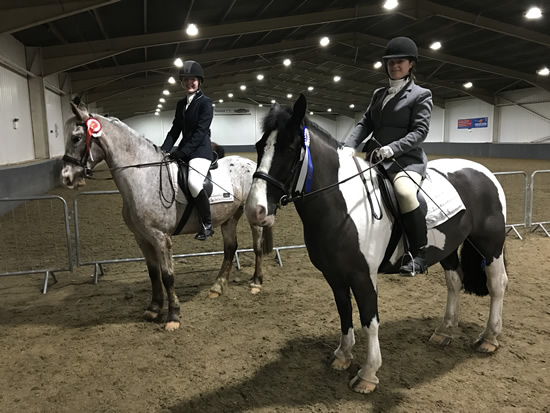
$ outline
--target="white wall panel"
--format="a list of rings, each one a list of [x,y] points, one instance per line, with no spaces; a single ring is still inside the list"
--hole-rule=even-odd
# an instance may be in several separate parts
[[[430,122],[429,132],[425,142],[444,142],[445,134],[445,109],[439,107],[434,105]]]
[[[11,35],[7,35],[3,34],[5,35],[0,35],[0,55],[4,58],[9,60],[9,61],[22,68],[26,68],[26,64],[25,49],[22,43],[18,41]]]
[[[494,115],[494,106],[477,99],[463,99],[465,100],[451,101],[446,103],[445,118],[445,134],[446,142],[457,143],[488,143],[492,142]],[[482,118],[480,117],[488,117],[488,127],[484,128],[462,129],[458,129],[458,119]]]
[[[10,164],[34,159],[34,149],[31,118],[28,86],[26,78],[5,68],[0,65],[0,132],[0,165]],[[18,128],[14,130],[13,121],[14,117],[19,119]]]
[[[45,97],[47,117],[48,131],[48,138],[50,158],[58,157],[64,155],[64,130],[61,103],[61,97],[57,94],[49,90],[45,90]]]

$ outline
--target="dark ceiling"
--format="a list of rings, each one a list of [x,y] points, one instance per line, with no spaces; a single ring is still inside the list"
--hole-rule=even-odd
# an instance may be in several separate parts
[[[316,0],[72,0],[14,0],[1,2],[0,32],[10,33],[28,48],[30,70],[33,56],[42,55],[42,75],[69,71],[72,82],[72,93],[80,95],[88,103],[95,103],[105,113],[122,118],[155,110],[164,89],[171,90],[163,109],[172,111],[183,94],[180,84],[170,85],[166,80],[179,72],[173,63],[176,57],[200,61],[207,76],[202,90],[214,100],[269,104],[272,99],[288,104],[287,94],[305,93],[308,97],[309,109],[318,113],[342,114],[350,116],[365,110],[373,90],[387,82],[383,69],[374,69],[373,64],[381,58],[386,42],[396,36],[409,36],[415,40],[419,48],[418,82],[432,90],[435,104],[442,106],[449,99],[472,96],[494,104],[503,91],[537,86],[550,91],[550,77],[536,74],[539,69],[550,66],[550,25],[544,9],[542,19],[527,20],[523,13],[537,1],[514,0],[428,1],[419,0],[399,1],[399,6],[390,12],[382,8],[383,1]],[[192,38],[183,30],[189,22],[197,25],[200,33]],[[329,46],[321,47],[318,42],[323,35],[330,38]],[[434,40],[442,43],[441,49],[434,51],[429,46]],[[287,57],[293,63],[287,68],[281,62]],[[469,80],[475,85],[468,90],[462,86]],[[260,81],[255,78],[260,72],[266,77]],[[337,75],[342,77],[338,83],[332,79]]]

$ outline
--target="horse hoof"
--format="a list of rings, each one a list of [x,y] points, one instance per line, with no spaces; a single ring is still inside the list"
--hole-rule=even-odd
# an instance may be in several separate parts
[[[498,348],[498,345],[493,344],[485,340],[481,339],[478,339],[472,346],[475,351],[486,354],[491,354],[495,353]]]
[[[167,322],[164,329],[166,330],[164,331],[173,331],[177,330],[180,326],[180,322],[178,321],[169,321],[171,322]]]
[[[154,321],[158,319],[159,313],[154,311],[149,310],[145,310],[143,317],[146,321]]]
[[[447,346],[451,343],[452,339],[452,337],[436,333],[433,333],[429,340],[432,344],[443,347]]]
[[[355,392],[363,394],[367,394],[371,393],[376,389],[377,385],[374,383],[364,380],[357,376],[355,376],[349,383],[349,387]]]
[[[208,296],[210,298],[218,298],[221,294],[215,291],[210,290]]]
[[[345,359],[337,358],[334,354],[331,358],[330,362],[330,366],[335,370],[340,371],[346,370],[350,367],[352,363],[352,359]]]
[[[250,284],[250,290],[251,294],[255,295],[261,292],[261,285],[255,284]]]

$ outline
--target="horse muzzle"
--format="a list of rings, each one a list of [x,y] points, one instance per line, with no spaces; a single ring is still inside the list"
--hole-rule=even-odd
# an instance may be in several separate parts
[[[65,165],[61,172],[61,181],[64,186],[69,189],[74,189],[85,185],[84,172],[83,168],[81,171],[75,173],[75,167],[71,165]]]

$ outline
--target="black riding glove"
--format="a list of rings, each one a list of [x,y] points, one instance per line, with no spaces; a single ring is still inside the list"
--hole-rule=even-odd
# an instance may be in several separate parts
[[[178,161],[187,161],[187,157],[184,153],[179,150],[175,150],[175,151],[169,153],[169,155],[168,155],[170,159]]]

